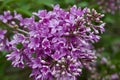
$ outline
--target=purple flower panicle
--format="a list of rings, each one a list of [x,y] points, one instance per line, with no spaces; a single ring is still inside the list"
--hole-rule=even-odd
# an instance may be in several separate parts
[[[62,9],[59,5],[55,5],[57,6],[54,6],[52,11],[42,10],[38,11],[37,13],[33,11],[33,16],[29,18],[22,18],[22,15],[18,14],[14,11],[14,15],[9,14],[10,18],[6,18],[6,14],[2,15],[1,15],[0,19],[1,21],[10,25],[14,28],[16,29],[15,34],[8,44],[9,50],[9,51],[13,53],[7,55],[7,59],[12,61],[12,65],[15,67],[19,67],[24,68],[25,65],[30,67],[32,70],[30,77],[32,77],[36,80],[54,80],[52,79],[61,80],[74,80],[78,79],[76,77],[81,75],[82,71],[82,68],[87,67],[85,68],[90,68],[89,64],[93,63],[96,58],[94,48],[92,44],[99,41],[100,37],[99,34],[104,32],[106,30],[104,29],[105,23],[101,22],[101,18],[105,15],[96,12],[96,10],[87,8],[82,9],[75,6],[71,7],[69,11],[66,11]],[[34,16],[38,16],[39,20],[35,20]]]

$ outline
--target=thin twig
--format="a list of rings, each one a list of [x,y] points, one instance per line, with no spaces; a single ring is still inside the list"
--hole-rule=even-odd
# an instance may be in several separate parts
[[[20,29],[18,25],[12,25],[7,23],[3,23],[4,22],[0,21],[1,22],[9,27],[16,30],[25,34],[28,34],[28,32],[24,30]]]
[[[11,28],[12,28],[18,31],[23,33],[28,34],[28,32],[19,28],[17,25],[14,26],[10,24],[5,24],[7,25]]]

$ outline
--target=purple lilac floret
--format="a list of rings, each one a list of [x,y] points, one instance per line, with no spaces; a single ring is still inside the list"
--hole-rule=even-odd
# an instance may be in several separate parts
[[[113,15],[116,11],[120,11],[120,0],[97,0],[98,4],[100,5],[100,9],[101,9],[105,12],[112,13]]]
[[[0,28],[0,51],[4,50],[6,47],[7,46],[3,44],[7,43],[7,39],[6,41],[4,34],[5,35],[7,31],[5,30],[1,30]]]
[[[3,23],[6,23],[16,29],[15,34],[12,39],[11,39],[7,45],[8,49],[12,53],[7,55],[7,59],[12,61],[12,65],[15,67],[19,67],[24,68],[25,66],[29,66],[32,70],[30,77],[32,77],[36,80],[55,80],[53,79],[60,80],[77,80],[77,76],[80,76],[82,72],[82,68],[90,68],[89,64],[93,63],[96,58],[94,48],[92,44],[99,41],[100,37],[99,34],[105,32],[104,27],[105,23],[103,23],[100,19],[105,15],[96,12],[96,10],[87,8],[82,9],[75,6],[71,7],[69,11],[66,11],[62,9],[59,5],[55,5],[57,6],[54,6],[52,11],[42,10],[38,11],[37,13],[33,11],[33,16],[29,18],[23,18],[22,15],[18,14],[15,11],[13,16],[10,14],[9,16],[13,17],[11,18],[6,18],[6,14],[0,16],[2,16],[0,19]],[[35,20],[35,16],[36,16],[40,19],[39,20]],[[3,12],[8,14],[9,14],[9,12]],[[5,21],[3,20],[8,19]]]

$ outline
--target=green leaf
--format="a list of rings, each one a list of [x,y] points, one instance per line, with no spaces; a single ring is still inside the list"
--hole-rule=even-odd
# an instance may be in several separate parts
[[[38,0],[37,2],[39,3],[37,4],[44,5],[51,7],[52,4],[53,6],[54,1],[52,0]]]
[[[80,2],[78,5],[78,6],[83,7],[87,7],[88,5],[88,3],[86,2]]]
[[[75,0],[65,0],[65,3],[70,4],[74,4],[75,2]]]
[[[17,0],[3,0],[3,3],[0,7],[0,9],[4,8],[5,6],[9,6],[7,5],[16,1]]]

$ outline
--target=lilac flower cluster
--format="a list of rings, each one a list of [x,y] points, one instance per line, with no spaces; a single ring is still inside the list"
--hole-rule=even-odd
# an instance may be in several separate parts
[[[15,67],[19,67],[23,68],[26,66],[30,66],[28,67],[32,68],[32,72],[30,76],[34,78],[36,80],[55,80],[53,79],[60,80],[74,80],[78,79],[76,77],[80,75],[83,67],[90,68],[89,64],[94,62],[95,58],[96,60],[95,52],[94,48],[92,44],[99,41],[100,38],[99,33],[103,33],[105,31],[104,28],[105,23],[102,22],[101,19],[104,15],[96,12],[96,10],[87,8],[82,9],[75,6],[71,7],[69,11],[66,11],[62,9],[59,5],[55,5],[57,6],[54,6],[52,11],[42,10],[33,13],[33,16],[29,18],[23,18],[22,15],[18,14],[15,11],[13,16],[9,11],[4,12],[4,15],[0,15],[0,20],[4,23],[6,23],[9,27],[14,28],[15,32],[12,39],[7,43],[7,47],[8,47],[11,54],[7,54],[7,59],[12,61],[12,65]],[[35,19],[37,15],[38,19]]]
[[[97,0],[99,5],[100,5],[100,7],[104,12],[108,12],[113,14],[117,11],[120,11],[120,0]]]

